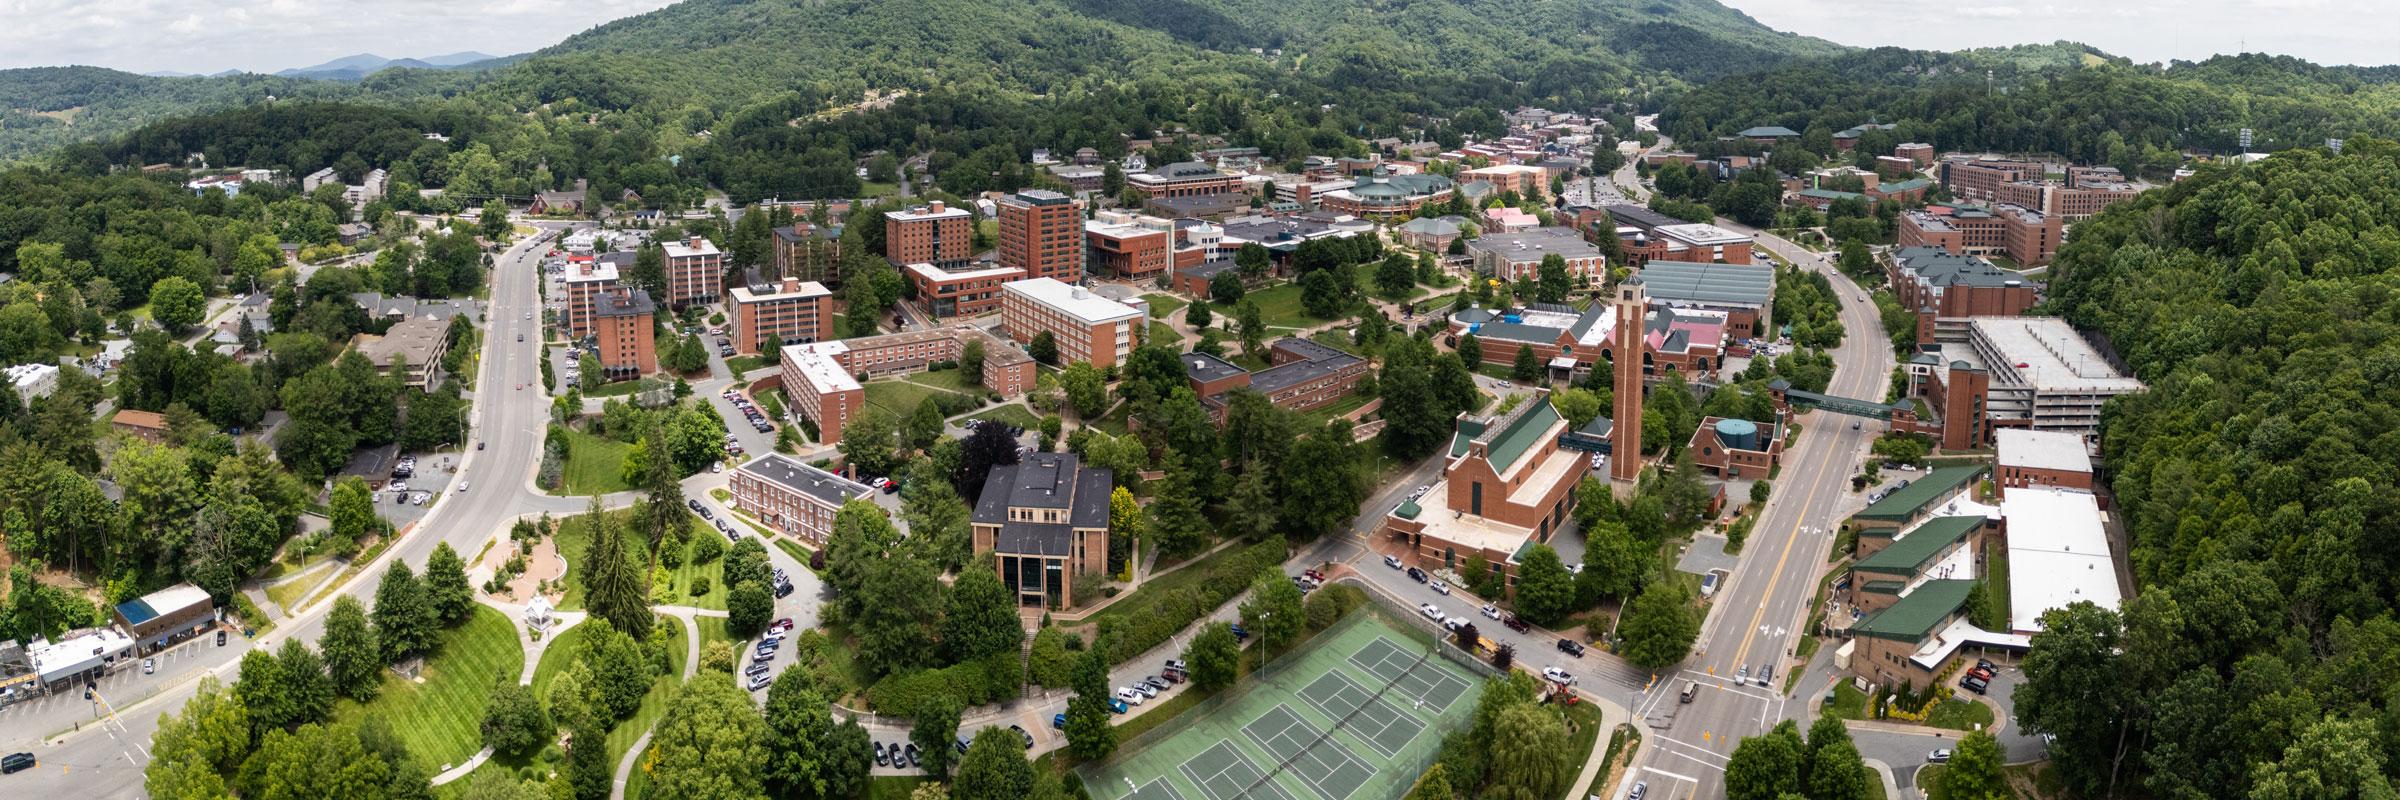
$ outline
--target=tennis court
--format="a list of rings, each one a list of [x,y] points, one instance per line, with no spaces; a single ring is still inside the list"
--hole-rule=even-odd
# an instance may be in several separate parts
[[[1378,610],[1361,609],[1238,684],[1151,731],[1124,742],[1111,759],[1080,767],[1088,793],[1098,800],[1386,800],[1400,796],[1437,754],[1442,733],[1470,725],[1473,703],[1455,702],[1481,693],[1481,675],[1447,657],[1431,656],[1435,640],[1430,632],[1407,630]]]
[[[1345,721],[1344,728],[1388,758],[1396,755],[1424,729],[1424,723],[1414,716],[1398,709],[1338,672],[1328,672],[1299,692],[1300,697],[1331,718]]]
[[[1396,701],[1409,701],[1429,706],[1436,715],[1443,712],[1468,689],[1469,682],[1437,659],[1422,659],[1423,651],[1409,652],[1388,638],[1379,638],[1349,655],[1349,660],[1382,681],[1392,684],[1385,696]]]

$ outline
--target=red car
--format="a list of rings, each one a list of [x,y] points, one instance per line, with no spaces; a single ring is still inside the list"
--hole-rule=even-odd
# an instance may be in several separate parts
[[[1313,569],[1304,570],[1303,575],[1310,580],[1321,584],[1325,581],[1325,577],[1320,571]]]

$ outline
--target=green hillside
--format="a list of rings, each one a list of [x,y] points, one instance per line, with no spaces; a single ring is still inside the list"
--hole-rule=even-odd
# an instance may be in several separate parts
[[[1462,104],[1533,103],[1580,109],[1611,100],[1638,100],[1719,76],[1843,50],[1830,42],[1775,32],[1712,0],[1389,0],[1169,0],[694,0],[599,26],[514,64],[478,73],[390,69],[353,84],[251,75],[222,78],[154,78],[89,67],[0,71],[0,160],[76,141],[102,139],[170,116],[261,102],[268,97],[390,102],[463,96],[480,106],[525,110],[555,104],[606,111],[636,111],[682,122],[687,134],[762,102],[804,114],[849,106],[871,91],[945,91],[1015,100],[1076,97],[1160,81],[1189,88],[1227,88],[1322,105],[1349,97],[1422,114],[1447,114]]]

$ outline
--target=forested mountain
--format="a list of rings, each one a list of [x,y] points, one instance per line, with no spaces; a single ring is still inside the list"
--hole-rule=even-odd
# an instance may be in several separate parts
[[[2023,721],[2059,738],[2049,750],[2063,777],[2085,797],[2115,783],[2117,796],[2294,798],[2391,796],[2400,742],[2400,625],[2392,615],[2400,596],[2399,487],[2400,417],[2400,145],[2352,138],[2338,157],[2321,148],[2288,152],[2244,168],[2213,167],[2190,179],[2137,197],[2078,224],[2053,266],[2050,305],[2080,326],[2107,336],[2150,389],[2109,404],[2103,438],[2141,592],[2120,614],[2082,605],[2046,618],[2026,663],[2029,683],[2014,694]]]
[[[1370,3],[1353,0],[691,0],[650,13],[608,23],[524,59],[480,74],[418,69],[367,70],[356,85],[253,75],[218,78],[155,78],[89,67],[0,71],[0,161],[72,141],[101,139],[168,116],[259,102],[268,96],[391,102],[469,94],[512,111],[571,100],[578,108],[639,113],[684,124],[692,134],[721,117],[765,101],[806,114],[857,102],[870,90],[951,91],[1012,101],[1070,97],[1145,83],[1171,83],[1192,89],[1225,87],[1315,104],[1361,102],[1423,114],[1447,114],[1463,104],[1543,103],[1578,109],[1613,100],[1652,101],[1689,82],[1841,50],[1832,43],[1773,31],[1712,0],[1404,0]]]
[[[1694,143],[1757,125],[1781,125],[1807,134],[1830,133],[1870,120],[1900,124],[1899,141],[1928,141],[1942,151],[1969,150],[2045,153],[2159,175],[2180,162],[2180,150],[2235,151],[2240,128],[2254,129],[2254,148],[2266,151],[2321,144],[2327,138],[2400,135],[2400,90],[2391,68],[2324,67],[2286,56],[2244,55],[2156,66],[2109,58],[2062,43],[2056,46],[1940,53],[1884,48],[1789,64],[1767,71],[1720,80],[1676,98],[1659,120],[1663,133]]]

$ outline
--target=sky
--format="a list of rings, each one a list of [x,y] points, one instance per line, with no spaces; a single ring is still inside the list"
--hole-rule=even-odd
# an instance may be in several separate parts
[[[205,74],[233,68],[267,73],[367,51],[391,58],[431,56],[469,50],[500,56],[540,49],[602,22],[663,7],[671,0],[213,0],[115,0],[100,7],[95,0],[0,0],[0,34],[0,68],[86,64],[137,72],[170,71]],[[2327,64],[2400,64],[2400,0],[1958,0],[1953,4],[1900,0],[1722,0],[1770,26],[1854,46],[1890,45],[1947,50],[2071,39],[2144,62],[2247,51],[2287,54]]]
[[[2177,59],[2197,61],[2215,54],[2259,52],[2294,56],[2322,64],[2382,65],[2400,63],[2400,0],[1961,0],[1927,3],[1916,0],[1719,0],[1774,28],[1861,47],[1890,46],[1943,50],[2073,40],[2144,63]]]
[[[0,68],[89,64],[134,72],[172,71],[204,74],[233,69],[269,73],[365,52],[391,58],[434,56],[470,50],[501,57],[546,47],[600,23],[669,5],[671,0],[207,0],[109,0],[0,0],[0,43]]]

